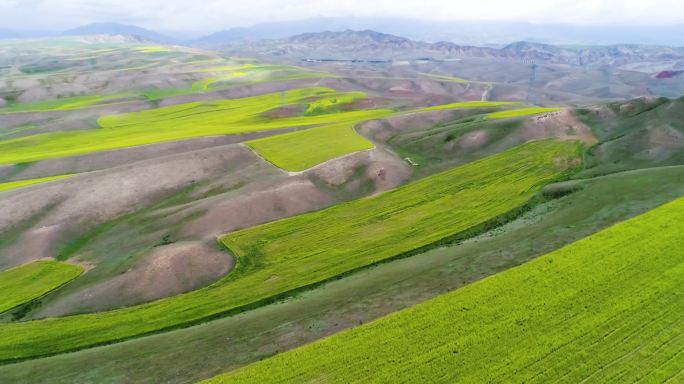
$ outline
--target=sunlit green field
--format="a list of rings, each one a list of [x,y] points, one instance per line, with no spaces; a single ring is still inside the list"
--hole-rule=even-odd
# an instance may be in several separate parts
[[[436,80],[453,82],[458,83],[468,83],[469,81],[459,77],[453,76],[442,75],[426,73],[418,73],[422,76],[432,79]]]
[[[70,176],[68,175],[57,175],[59,176],[54,176],[39,178],[22,180],[2,183],[0,183],[0,192],[13,189],[35,184],[56,180]]]
[[[354,103],[354,102],[366,99],[366,94],[362,92],[348,92],[339,95],[335,95],[328,97],[324,97],[310,103],[309,104],[305,113],[307,115],[314,115],[339,111],[340,107]]]
[[[237,66],[224,66],[202,69],[195,71],[198,73],[215,73],[215,76],[206,78],[196,82],[192,86],[193,91],[207,91],[215,89],[219,89],[224,86],[234,84],[249,83],[251,84],[270,81],[295,80],[299,79],[318,78],[335,77],[331,74],[322,72],[315,72],[296,67],[284,65],[262,64],[258,65],[250,63]]]
[[[350,153],[373,148],[373,143],[356,133],[353,128],[353,123],[343,123],[300,131],[249,141],[245,143],[261,156],[280,168],[289,171],[302,171],[331,159]],[[384,117],[380,112],[377,117]]]
[[[0,362],[62,352],[123,339],[203,320],[239,308],[258,305],[345,273],[431,244],[490,221],[522,206],[546,183],[566,175],[580,154],[581,145],[575,142],[561,141],[540,141],[529,143],[476,162],[428,177],[386,193],[228,234],[220,240],[236,255],[236,267],[227,277],[206,288],[142,305],[104,312],[20,323],[0,324]]]
[[[295,127],[313,126],[344,122],[358,122],[391,112],[387,110],[362,110],[310,116],[298,116],[279,118],[273,118],[262,116],[265,112],[288,104],[307,103],[316,98],[343,94],[327,88],[302,88],[280,93],[274,93],[251,97],[207,102],[195,102],[124,114],[101,117],[98,121],[102,129],[83,131],[59,132],[41,134],[0,141],[0,164],[12,164],[88,153],[203,136],[222,135]]]
[[[247,144],[261,156],[275,165],[288,171],[302,171],[328,160],[350,153],[373,148],[373,144],[363,137],[355,133],[353,129],[353,123],[343,123],[332,126],[313,129],[248,141]],[[335,95],[322,98],[309,104],[306,114],[313,115],[338,111],[340,107],[365,98],[365,94],[358,92],[349,92],[339,96]],[[466,101],[415,109],[399,113],[408,113],[425,112],[438,110],[495,107],[505,107],[518,104],[513,102]],[[385,117],[390,114],[383,111],[374,116],[368,116],[368,119]]]
[[[42,260],[19,266],[0,272],[0,314],[41,296],[72,280],[81,274],[85,270],[80,266],[53,261],[46,261]]]
[[[360,122],[356,121],[349,123],[343,123],[332,126],[296,132],[249,141],[247,144],[261,156],[278,167],[290,171],[301,171],[331,159],[353,152],[369,149],[374,146],[371,142],[354,132],[352,124]],[[340,107],[365,98],[365,94],[358,92],[350,92],[345,94],[322,97],[316,101],[309,103],[306,114],[332,113],[340,110]],[[513,106],[519,104],[514,102],[466,101],[413,109],[408,111],[398,112],[396,115],[453,109],[495,108]],[[517,116],[522,117],[534,113],[539,113],[537,108],[526,108],[522,110],[500,111],[511,112],[511,117]],[[389,113],[379,111],[377,116],[368,116],[368,119],[387,117]],[[488,118],[495,113],[482,115],[481,118]]]
[[[169,52],[173,51],[170,48],[162,46],[142,46],[134,48],[135,51],[145,53],[154,53]]]
[[[516,105],[520,103],[515,102],[497,101],[465,101],[463,102],[458,102],[427,107],[418,109],[418,111],[431,111],[451,109],[472,108],[497,107]]]
[[[500,111],[491,113],[487,115],[487,119],[497,119],[512,118],[529,116],[539,114],[557,111],[561,109],[559,108],[530,107],[528,108],[524,108],[508,110]]]
[[[111,103],[121,99],[132,96],[132,94],[117,94],[119,95],[101,96],[95,95],[53,99],[49,100],[27,103],[19,103],[0,108],[0,114],[20,112],[35,112],[58,111],[81,109],[95,106],[104,103]]]
[[[408,309],[207,381],[207,383],[312,382],[340,383],[359,382],[516,382],[535,383],[564,382],[681,382],[684,377],[684,293],[684,240],[683,233],[684,197],[522,265]]]

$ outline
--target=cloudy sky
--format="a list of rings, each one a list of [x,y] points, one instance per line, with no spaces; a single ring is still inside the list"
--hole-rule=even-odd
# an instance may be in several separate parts
[[[62,30],[89,23],[110,21],[134,24],[165,32],[181,32],[204,33],[237,26],[248,26],[259,22],[292,20],[322,16],[392,17],[449,20],[502,20],[541,23],[600,24],[622,24],[659,25],[684,23],[684,0],[547,0],[543,1],[523,0],[479,0],[475,1],[449,0],[209,0],[0,0],[0,28],[19,29]]]

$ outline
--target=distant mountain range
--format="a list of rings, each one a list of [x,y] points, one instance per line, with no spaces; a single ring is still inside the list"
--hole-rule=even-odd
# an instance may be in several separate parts
[[[363,30],[368,29],[428,42],[449,41],[465,45],[488,46],[495,45],[499,47],[517,41],[529,41],[548,44],[577,45],[610,45],[631,43],[657,45],[684,46],[684,25],[643,26],[637,25],[590,25],[580,26],[564,24],[541,24],[522,22],[492,21],[431,21],[411,19],[348,17],[328,17],[282,22],[263,23],[247,27],[231,28],[196,39],[192,42],[203,45],[225,44],[245,40],[276,39],[309,32],[355,30]]]
[[[368,29],[405,37],[410,39],[429,42],[448,41],[463,45],[478,46],[501,47],[516,41],[522,41],[558,45],[595,45],[638,44],[684,46],[684,25],[647,26],[643,25],[588,25],[582,26],[563,24],[542,24],[522,22],[492,21],[449,21],[385,18],[355,17],[321,17],[291,21],[263,23],[247,27],[235,27],[193,39],[180,32],[172,33],[162,33],[136,26],[116,23],[93,23],[66,31],[66,35],[119,34],[133,34],[152,40],[162,42],[177,42],[208,47],[239,42],[267,39],[279,39],[299,34],[327,31],[364,30]],[[22,31],[0,30],[0,38],[34,37],[41,36],[59,36],[62,32]]]
[[[178,40],[163,34],[147,29],[133,25],[129,25],[116,23],[92,23],[62,32],[34,31],[17,31],[9,29],[0,28],[0,39],[35,38],[47,37],[68,36],[116,35],[133,36],[136,38],[162,43],[176,43]]]
[[[162,43],[171,43],[176,42],[176,40],[168,36],[143,28],[137,26],[114,23],[93,23],[65,31],[61,34],[66,36],[87,35],[131,35],[141,37],[145,39]]]
[[[340,32],[305,33],[286,38],[254,41],[243,41],[225,45],[223,49],[243,54],[288,57],[298,59],[321,60],[391,60],[422,59],[485,58],[522,60],[532,63],[551,63],[575,65],[605,65],[620,66],[638,62],[653,62],[672,63],[672,68],[684,68],[684,48],[673,48],[657,46],[637,45],[589,46],[556,46],[547,44],[528,42],[515,42],[499,48],[464,45],[444,41],[432,43],[412,40],[407,38],[369,30],[357,31],[348,30]]]
[[[409,20],[402,24],[396,19],[330,18],[319,18],[306,20],[260,24],[246,28],[235,28],[219,32],[191,41],[182,42],[163,34],[133,25],[114,23],[93,23],[62,32],[57,36],[94,35],[122,35],[162,43],[182,43],[221,49],[246,54],[289,57],[303,59],[385,60],[426,58],[431,59],[474,57],[525,60],[533,62],[558,63],[576,65],[627,65],[638,62],[665,63],[663,70],[684,70],[684,48],[634,44],[592,45],[554,45],[535,41],[535,37],[543,36],[549,41],[560,31],[567,32],[566,40],[587,34],[599,27],[573,28],[558,26],[550,27],[542,31],[540,26],[523,23],[500,23],[490,22],[452,23]],[[651,28],[639,38],[635,37],[640,27],[634,27],[624,39],[636,39],[631,41],[641,41],[655,38],[655,34],[662,32],[665,37],[684,40],[684,33],[666,34],[677,27]],[[454,43],[459,39],[433,40],[429,38],[421,39],[414,36],[449,36],[470,27],[471,36],[478,35],[485,44]],[[401,37],[394,34],[367,29],[362,30],[340,29],[346,25],[362,25],[375,24],[386,30],[401,29],[408,37]],[[0,28],[0,38],[16,38],[41,36],[37,33],[23,34]],[[509,39],[519,36],[529,36],[518,41],[505,44],[494,44],[505,31]],[[611,40],[611,36],[619,32],[619,28],[608,33],[598,34],[594,40]]]

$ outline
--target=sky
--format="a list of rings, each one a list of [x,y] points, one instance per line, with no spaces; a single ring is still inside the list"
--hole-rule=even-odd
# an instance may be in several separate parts
[[[93,22],[115,22],[133,24],[163,32],[183,32],[199,34],[212,32],[237,26],[247,26],[262,22],[283,21],[320,17],[383,17],[412,18],[431,20],[498,20],[540,23],[562,23],[582,25],[611,24],[628,25],[632,24],[660,26],[670,24],[684,24],[684,0],[550,0],[542,1],[520,0],[480,0],[474,1],[452,0],[212,0],[191,1],[187,0],[0,0],[0,28],[49,31],[62,30]]]

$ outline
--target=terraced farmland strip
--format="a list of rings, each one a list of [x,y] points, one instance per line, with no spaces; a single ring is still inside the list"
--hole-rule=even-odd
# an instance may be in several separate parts
[[[23,180],[1,183],[0,184],[0,192],[13,189],[18,188],[25,186],[47,182],[64,178],[71,175],[59,175],[57,176],[52,176],[40,178]]]
[[[497,101],[465,101],[463,102],[456,102],[452,103],[421,108],[411,112],[433,111],[450,109],[473,108],[498,107],[515,105],[520,103],[515,102]]]
[[[278,92],[243,98],[211,101],[204,102],[202,101],[192,102],[135,112],[103,116],[98,119],[98,124],[104,128],[120,127],[145,124],[163,124],[168,129],[177,128],[188,121],[213,122],[217,120],[225,122],[232,122],[242,120],[246,117],[250,117],[279,106],[300,102],[306,99],[333,95],[337,92],[332,89],[323,87],[312,87],[291,90],[284,92]]]
[[[255,64],[247,63],[248,64],[236,65],[230,65],[215,67],[205,68],[194,71],[194,72],[199,73],[223,72],[237,71],[255,67]]]
[[[85,270],[80,266],[53,261],[37,261],[16,267],[0,272],[0,314],[41,296],[48,292],[53,290],[79,276]]]
[[[459,77],[454,76],[442,75],[426,73],[419,73],[419,75],[436,80],[453,82],[457,83],[461,83],[465,84],[470,82],[469,81]]]
[[[522,117],[545,113],[552,112],[560,110],[560,108],[528,107],[530,108],[524,108],[516,109],[494,112],[487,115],[487,119],[500,119],[509,118]]]
[[[576,192],[541,204],[512,222],[457,245],[436,248],[412,257],[383,264],[299,295],[295,299],[250,311],[242,315],[214,320],[201,326],[168,332],[123,343],[9,365],[0,365],[0,382],[66,384],[88,382],[93,377],[106,377],[111,381],[170,383],[180,380],[177,372],[186,372],[181,379],[189,382],[203,379],[223,370],[231,370],[269,357],[275,351],[285,351],[292,347],[317,340],[329,332],[354,326],[408,305],[413,305],[522,262],[555,250],[616,223],[647,211],[684,195],[684,166],[658,168],[629,172],[583,181]],[[362,299],[350,301],[350,292]],[[681,374],[669,383],[676,383],[683,378]]]
[[[225,70],[217,72],[228,72],[218,76],[204,79],[193,84],[192,88],[197,91],[206,91],[220,88],[220,83],[227,83],[226,85],[233,83],[241,84],[248,83],[253,84],[262,82],[288,80],[335,77],[334,75],[327,73],[310,71],[302,68],[284,65],[253,65],[247,64],[238,70]],[[226,69],[231,67],[222,67]]]
[[[353,128],[353,124],[338,124],[317,128],[313,128],[265,138],[248,141],[248,145],[261,156],[280,168],[289,171],[302,171],[331,159],[350,153],[373,148],[373,143],[356,133]]]
[[[423,179],[386,193],[229,234],[221,240],[236,254],[236,267],[227,277],[208,287],[192,292],[142,305],[104,312],[20,323],[0,324],[0,361],[8,361],[63,352],[124,339],[200,321],[236,310],[256,306],[348,272],[405,253],[484,224],[523,205],[546,183],[570,173],[580,154],[581,144],[567,141],[540,141],[526,144],[488,158]]]
[[[341,107],[367,98],[366,94],[362,92],[347,92],[345,93],[321,98],[310,103],[309,104],[305,113],[307,115],[315,115],[323,113],[328,113],[337,111]]]
[[[135,51],[145,53],[158,53],[173,52],[170,48],[162,46],[142,46],[134,48]]]
[[[222,75],[217,77],[207,78],[197,82],[193,83],[192,87],[193,91],[207,91],[214,84],[235,79],[237,78],[246,76],[248,72],[236,71],[232,71],[227,74]]]
[[[336,123],[354,123],[390,114],[391,110],[364,110],[326,114],[313,116],[299,116],[279,118],[269,118],[262,116],[263,113],[289,103],[302,103],[309,102],[311,98],[336,95],[335,91],[325,88],[308,88],[279,93],[275,93],[252,97],[211,102],[196,102],[120,115],[106,116],[99,119],[102,129],[80,131],[48,133],[21,137],[0,142],[0,164],[9,164],[82,154],[161,142],[179,140],[202,136],[223,135],[302,126],[312,126]]]
[[[19,103],[0,108],[0,115],[21,112],[41,112],[56,111],[73,110],[91,107],[107,102],[113,102],[117,100],[132,96],[132,94],[118,94],[120,95],[103,96],[95,95],[53,99],[51,100],[23,103]]]
[[[535,383],[568,382],[664,382],[680,374],[684,361],[684,250],[684,221],[684,197],[645,214],[619,224],[518,267],[498,274],[406,310],[218,377],[205,383],[306,382],[346,383],[355,382],[516,382]]]
[[[278,167],[288,171],[301,171],[326,161],[349,153],[372,148],[373,144],[353,131],[353,124],[338,124],[338,125],[313,129],[249,141],[247,144],[261,156]],[[351,103],[366,97],[361,92],[350,92],[340,95],[325,96],[309,104],[307,115],[323,112],[328,112],[332,109],[338,109],[340,105]],[[416,109],[398,114],[450,109],[460,109],[494,107],[503,107],[518,104],[510,102],[467,101]],[[387,113],[378,113],[377,118],[386,117]]]

